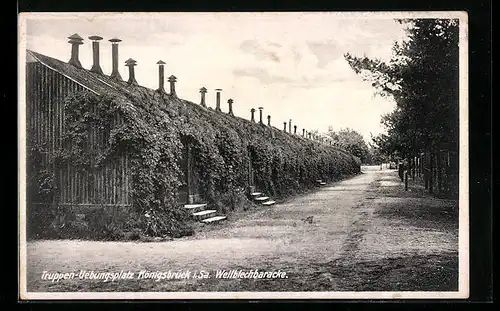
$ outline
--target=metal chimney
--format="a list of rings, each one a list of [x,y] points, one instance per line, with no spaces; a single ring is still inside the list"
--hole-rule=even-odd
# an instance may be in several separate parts
[[[67,41],[72,45],[71,53],[71,57],[68,63],[78,68],[82,68],[82,66],[79,60],[79,45],[83,44],[83,40],[77,33],[74,34],[67,38],[71,40]]]
[[[120,74],[119,73],[118,66],[119,62],[118,53],[118,43],[123,41],[117,38],[113,38],[108,41],[112,43],[112,72],[110,76],[111,77],[119,80],[123,80]]]
[[[231,99],[228,99],[228,103],[229,109],[228,114],[232,116],[234,116],[233,110],[232,107],[233,101],[234,103],[233,99],[229,98]]]
[[[170,83],[170,95],[175,96],[177,96],[175,88],[176,79],[178,79],[173,75],[171,75],[168,80]]]
[[[102,37],[98,36],[91,36],[88,38],[92,41],[93,57],[93,64],[91,69],[89,70],[92,72],[103,74],[103,72],[100,66],[100,58],[99,45],[99,41],[103,39]]]
[[[201,100],[200,104],[201,106],[206,108],[205,95],[207,93],[207,89],[205,87],[201,87],[199,92],[201,93]]]
[[[128,83],[131,84],[138,84],[135,78],[135,73],[134,68],[137,64],[137,62],[131,58],[130,58],[125,62],[127,67],[129,67],[129,76]]]
[[[165,62],[164,62],[161,60],[160,60],[155,64],[158,64],[159,72],[159,86],[157,90],[158,91],[163,93],[165,92],[164,87],[164,68]]]
[[[215,89],[216,93],[216,106],[215,111],[221,112],[220,103],[220,91],[222,91],[222,89]]]

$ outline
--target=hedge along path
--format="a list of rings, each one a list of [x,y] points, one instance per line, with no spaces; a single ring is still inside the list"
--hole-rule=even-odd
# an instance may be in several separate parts
[[[75,93],[64,100],[65,124],[64,145],[51,159],[54,165],[69,163],[80,171],[90,171],[110,162],[117,161],[126,153],[130,160],[132,197],[134,226],[140,228],[148,235],[169,235],[178,236],[191,233],[186,227],[187,215],[178,207],[177,192],[182,183],[182,173],[180,166],[182,156],[183,140],[188,140],[196,158],[196,168],[200,173],[200,194],[207,202],[223,212],[229,212],[228,205],[246,200],[245,193],[249,178],[248,163],[252,160],[256,184],[259,189],[274,196],[281,197],[293,194],[299,190],[315,186],[318,178],[335,180],[360,171],[359,160],[346,152],[331,146],[323,145],[298,135],[291,135],[275,128],[205,108],[162,92],[154,91],[138,85],[128,85],[119,96],[97,95],[86,92]],[[88,137],[95,126],[104,132],[102,148],[94,148],[89,143]]]

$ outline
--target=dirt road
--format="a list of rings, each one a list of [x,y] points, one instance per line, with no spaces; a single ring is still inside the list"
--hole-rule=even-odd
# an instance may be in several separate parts
[[[362,174],[351,179],[327,185],[311,193],[268,208],[264,208],[239,218],[228,221],[209,230],[202,230],[192,237],[157,243],[72,241],[31,241],[27,247],[29,291],[353,291],[435,291],[458,290],[458,209],[455,202],[431,198],[417,187],[412,187],[406,192],[395,171],[376,168],[364,168]],[[73,272],[78,275],[81,270],[100,272],[132,271],[137,274],[142,270],[192,273],[188,279],[125,279],[113,281],[70,279],[54,282],[42,279],[42,272]],[[279,272],[282,278],[263,279],[247,278],[216,279],[217,270],[234,270]],[[205,277],[209,273],[209,278],[193,278],[194,274]]]

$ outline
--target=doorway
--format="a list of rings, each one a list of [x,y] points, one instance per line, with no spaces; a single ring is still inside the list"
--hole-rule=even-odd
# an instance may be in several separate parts
[[[193,147],[191,142],[187,139],[184,139],[182,143],[183,144],[182,151],[182,156],[180,165],[182,172],[182,185],[178,189],[178,199],[180,203],[188,204],[201,203],[200,190],[200,174],[197,165]]]

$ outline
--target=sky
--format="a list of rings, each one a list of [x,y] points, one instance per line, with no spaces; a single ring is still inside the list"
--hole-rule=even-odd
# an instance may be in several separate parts
[[[371,133],[376,136],[384,130],[380,123],[381,116],[392,111],[396,105],[391,100],[375,96],[371,84],[355,74],[343,57],[346,52],[359,56],[389,60],[394,42],[404,40],[405,34],[401,25],[387,17],[374,17],[336,13],[173,13],[151,14],[88,14],[86,15],[34,15],[26,20],[26,48],[65,61],[69,60],[71,47],[66,37],[76,33],[85,39],[79,57],[83,67],[90,69],[92,65],[92,48],[89,36],[98,35],[104,38],[100,45],[100,63],[105,74],[111,74],[111,44],[107,40],[116,37],[123,40],[119,46],[119,69],[124,80],[128,79],[128,71],[124,63],[128,58],[136,59],[135,75],[139,84],[154,89],[158,88],[158,71],[156,62],[162,59],[165,63],[165,73],[167,77],[173,74],[177,77],[176,92],[179,97],[196,103],[200,102],[199,89],[204,86],[209,90],[206,96],[207,106],[215,107],[215,89],[221,88],[221,110],[227,112],[229,98],[234,99],[233,110],[237,116],[250,119],[250,108],[263,107],[264,120],[271,114],[271,124],[281,129],[284,121],[297,125],[299,133],[304,127],[307,131],[316,130],[326,132],[330,126],[336,131],[347,127],[358,131],[369,142]],[[168,92],[168,81],[165,87]]]

